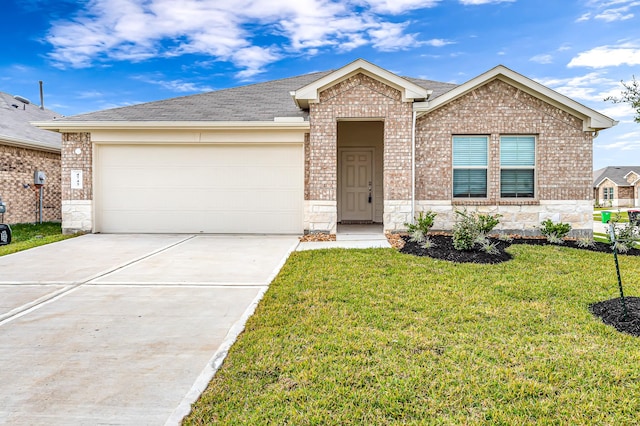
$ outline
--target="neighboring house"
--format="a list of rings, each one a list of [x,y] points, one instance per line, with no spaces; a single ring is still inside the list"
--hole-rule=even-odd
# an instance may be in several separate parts
[[[34,172],[43,171],[47,177],[43,188],[42,218],[45,221],[61,221],[61,135],[34,127],[30,122],[35,121],[51,120],[61,116],[55,112],[30,103],[26,104],[6,93],[0,92],[0,197],[8,209],[4,215],[4,223],[25,223],[39,221],[39,191],[34,185]]]
[[[594,198],[597,205],[609,207],[635,207],[640,206],[640,166],[610,166],[592,172],[594,177],[593,184]]]
[[[202,94],[102,111],[36,124],[63,134],[63,229],[98,232],[269,233],[336,232],[338,223],[382,223],[387,231],[401,231],[417,212],[428,209],[438,212],[435,229],[452,229],[457,209],[502,214],[500,229],[506,232],[532,233],[545,218],[571,223],[575,235],[592,233],[592,142],[595,132],[614,126],[617,122],[501,65],[461,85],[400,77],[362,59],[339,69]]]

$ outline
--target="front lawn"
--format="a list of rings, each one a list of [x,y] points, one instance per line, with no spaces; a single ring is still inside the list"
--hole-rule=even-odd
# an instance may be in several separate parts
[[[296,425],[353,424],[635,424],[640,412],[640,339],[616,331],[589,313],[588,304],[618,297],[613,256],[562,247],[514,245],[508,249],[515,259],[496,265],[459,264],[402,254],[390,249],[306,251],[292,254],[200,400],[184,424],[290,424]],[[640,284],[640,258],[619,256],[627,295],[637,295]]]
[[[12,242],[7,245],[0,246],[0,256],[6,255],[31,248],[74,237],[76,235],[62,235],[61,223],[53,222],[45,222],[41,224],[35,224],[27,223],[10,225],[12,232]]]

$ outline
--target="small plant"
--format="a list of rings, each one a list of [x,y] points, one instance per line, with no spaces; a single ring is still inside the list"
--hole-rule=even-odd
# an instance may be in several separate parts
[[[425,237],[424,241],[421,242],[420,245],[423,249],[428,250],[436,246],[436,245],[429,237]]]
[[[487,241],[486,236],[499,222],[500,215],[485,215],[474,213],[469,213],[465,210],[455,212],[461,219],[453,226],[453,245],[456,250],[472,250],[476,244],[483,246]]]
[[[435,218],[438,214],[430,210],[425,212],[420,212],[419,214],[415,219],[415,223],[406,223],[404,224],[407,228],[408,231],[411,236],[411,241],[419,243],[423,243],[427,239],[427,235],[431,228],[433,227]]]
[[[499,251],[497,248],[497,244],[498,243],[489,241],[487,238],[483,238],[480,242],[480,246],[481,250],[489,254],[494,255],[499,253]]]
[[[549,218],[541,223],[540,231],[546,238],[550,243],[557,244],[561,244],[564,242],[563,238],[572,230],[571,225],[567,223],[560,222],[555,225]]]
[[[505,242],[509,243],[513,242],[513,238],[511,235],[507,234],[499,234],[498,237],[499,240]]]
[[[590,248],[595,247],[595,240],[591,237],[579,237],[576,243],[580,248]]]

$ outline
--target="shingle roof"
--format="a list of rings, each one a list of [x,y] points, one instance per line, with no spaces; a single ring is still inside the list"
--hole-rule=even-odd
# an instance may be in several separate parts
[[[301,117],[307,121],[309,112],[297,107],[290,93],[323,77],[333,71],[324,71],[288,78],[182,97],[168,99],[67,117],[55,121],[72,121],[76,122],[87,121],[273,121],[274,117]],[[433,91],[432,98],[436,97],[455,87],[457,85],[418,79],[406,78],[410,81]]]
[[[62,115],[47,109],[41,110],[38,105],[30,104],[24,104],[16,99],[8,93],[0,92],[0,144],[4,143],[15,144],[25,144],[31,146],[40,147],[44,149],[60,151],[61,147],[61,138],[60,134],[38,128],[29,123],[33,121],[38,121],[51,120]]]
[[[596,170],[593,174],[594,180],[593,186],[595,187],[602,182],[603,179],[607,178],[614,182],[617,186],[627,186],[631,185],[626,180],[625,176],[632,171],[639,175],[640,175],[640,166],[610,166]]]

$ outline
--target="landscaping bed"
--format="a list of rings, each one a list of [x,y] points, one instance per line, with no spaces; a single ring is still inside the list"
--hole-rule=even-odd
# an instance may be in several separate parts
[[[594,242],[591,246],[581,247],[577,240],[564,240],[563,244],[553,244],[549,242],[544,238],[530,238],[516,237],[509,241],[507,241],[492,237],[488,238],[491,243],[495,245],[496,253],[492,254],[481,250],[456,250],[453,245],[453,241],[452,236],[444,234],[428,235],[432,245],[429,249],[424,248],[419,244],[410,240],[408,235],[400,236],[404,242],[404,246],[400,250],[401,253],[410,254],[418,256],[427,256],[432,258],[461,263],[496,264],[510,260],[512,256],[506,252],[507,248],[514,244],[543,245],[549,245],[561,247],[566,247],[603,253],[612,253],[611,245],[601,242]],[[632,248],[623,255],[636,256],[640,256],[640,249]]]

